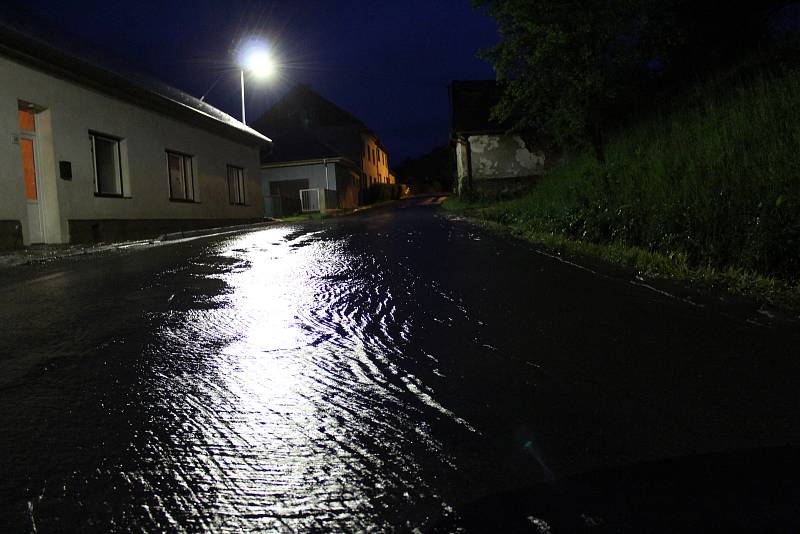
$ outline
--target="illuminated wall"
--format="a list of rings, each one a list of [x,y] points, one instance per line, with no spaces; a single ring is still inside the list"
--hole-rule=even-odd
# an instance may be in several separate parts
[[[21,221],[24,244],[31,243],[26,212],[26,194],[22,160],[20,153],[19,98],[35,104],[43,110],[37,113],[37,170],[40,182],[39,196],[46,210],[45,233],[47,243],[63,243],[69,240],[69,221],[93,220],[194,219],[240,219],[262,217],[259,150],[255,140],[250,144],[192,125],[75,83],[69,82],[0,56],[0,128],[4,133],[6,142],[0,144],[0,220]],[[105,198],[95,194],[92,147],[89,136],[90,130],[120,139],[123,197]],[[196,202],[171,202],[166,153],[167,149],[193,156]],[[243,168],[246,180],[246,199],[257,199],[244,205],[232,205],[229,201],[227,174],[228,164]],[[59,162],[70,162],[72,178],[62,179]]]
[[[362,154],[362,168],[366,176],[367,186],[376,183],[389,183],[389,172],[388,153],[378,143],[376,138],[370,135],[362,134],[363,147]]]

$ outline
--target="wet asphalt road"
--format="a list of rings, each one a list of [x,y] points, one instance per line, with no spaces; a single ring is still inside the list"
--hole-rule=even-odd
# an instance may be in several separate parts
[[[267,228],[259,231],[5,270],[0,275],[0,520],[4,532],[118,531],[367,530],[425,530],[477,499],[546,480],[618,465],[707,452],[800,444],[798,330],[793,326],[762,326],[682,302],[621,279],[602,276],[536,252],[532,247],[449,218],[427,201],[417,200],[351,217]]]

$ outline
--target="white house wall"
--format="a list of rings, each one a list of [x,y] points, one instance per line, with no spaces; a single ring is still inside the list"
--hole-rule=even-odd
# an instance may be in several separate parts
[[[326,182],[325,165],[321,163],[275,167],[267,167],[262,169],[262,187],[265,194],[269,194],[269,184],[273,182],[303,180],[308,180],[310,189],[318,188],[323,189],[336,190],[336,165],[332,162],[327,164],[327,184]]]
[[[18,131],[18,99],[46,108],[37,118],[39,146],[38,160],[41,185],[40,190],[47,213],[46,229],[49,242],[67,242],[69,234],[68,220],[115,219],[239,219],[263,216],[259,172],[259,155],[255,140],[249,145],[140,107],[0,57],[0,128],[6,135],[0,139],[0,220],[18,220],[22,222],[24,243],[29,243],[20,147],[11,140]],[[123,181],[126,198],[96,197],[89,137],[89,130],[122,139]],[[197,203],[170,202],[166,150],[172,150],[193,156]],[[227,164],[245,168],[247,206],[231,205],[228,199]],[[72,165],[72,181],[58,179],[58,161],[69,161]]]
[[[473,179],[506,178],[531,176],[542,174],[545,169],[545,157],[543,152],[531,152],[525,147],[525,143],[519,136],[499,135],[476,135],[468,137],[470,150]],[[465,155],[456,154],[459,167],[459,175],[466,164]],[[461,147],[459,143],[457,150]]]

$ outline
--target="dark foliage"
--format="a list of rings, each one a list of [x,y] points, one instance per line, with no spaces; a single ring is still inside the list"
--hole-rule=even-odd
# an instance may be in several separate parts
[[[609,130],[624,122],[635,112],[651,105],[654,98],[695,83],[709,72],[725,68],[775,38],[778,31],[786,32],[786,0],[754,0],[722,3],[711,0],[610,0],[602,3],[579,0],[475,0],[476,5],[484,6],[497,21],[502,42],[483,54],[494,65],[498,79],[508,81],[506,94],[495,110],[497,120],[514,119],[514,129],[539,139],[543,143],[553,143],[568,149],[593,148],[598,161],[605,162],[605,149]],[[775,20],[783,13],[784,18],[776,28]]]
[[[449,145],[442,145],[435,148],[430,152],[415,158],[408,158],[399,164],[395,169],[398,182],[413,186],[427,186],[438,184],[441,190],[448,191],[452,189],[454,173],[453,151]]]

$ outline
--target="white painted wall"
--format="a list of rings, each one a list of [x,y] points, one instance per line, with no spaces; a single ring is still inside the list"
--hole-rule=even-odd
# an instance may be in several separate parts
[[[12,134],[18,132],[18,99],[47,108],[45,112],[37,117],[39,132],[39,169],[42,194],[46,208],[46,235],[49,242],[67,242],[69,219],[152,219],[255,218],[263,215],[259,155],[256,141],[251,145],[203,129],[0,57],[0,171],[0,220],[12,219],[22,221],[24,242],[29,243],[20,147],[12,142]],[[123,139],[123,170],[126,199],[94,197],[93,167],[88,134],[90,130]],[[166,156],[167,149],[193,155],[198,203],[170,202]],[[228,201],[227,164],[244,167],[247,179],[247,206],[231,206]],[[65,181],[58,178],[58,162],[62,160],[72,162],[73,180]]]
[[[269,183],[274,182],[300,180],[308,180],[309,184],[309,188],[315,188],[332,190],[336,190],[336,166],[333,162],[327,163],[327,185],[326,182],[325,165],[322,163],[313,163],[276,167],[268,167],[262,168],[261,174],[262,178],[262,189],[267,196],[270,190]]]

